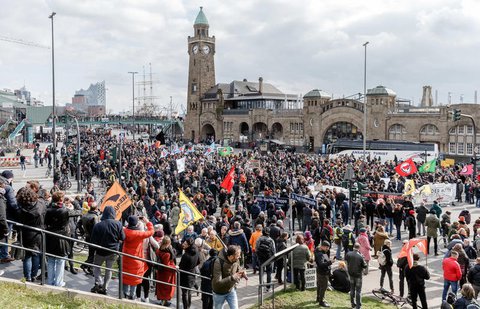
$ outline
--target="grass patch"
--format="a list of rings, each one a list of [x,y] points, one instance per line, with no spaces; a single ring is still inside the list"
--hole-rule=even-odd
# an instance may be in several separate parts
[[[280,292],[275,295],[275,308],[278,309],[319,308],[318,304],[316,301],[316,289],[303,291],[298,291],[293,288],[289,288],[286,292]],[[335,291],[327,291],[325,299],[330,304],[331,308],[342,309],[351,309],[349,294]],[[389,309],[396,308],[395,306],[383,303],[378,301],[374,298],[364,296],[362,299],[362,309]],[[250,308],[255,308],[268,309],[273,308],[271,298],[264,300],[264,305],[260,307],[257,305]]]
[[[55,294],[50,292],[46,293],[27,288],[21,285],[10,283],[0,283],[0,308],[45,308],[52,309],[56,308],[61,309],[87,308],[104,309],[122,308],[127,309],[139,307],[132,305],[114,305],[101,302],[91,301],[86,299],[69,297],[66,293]]]

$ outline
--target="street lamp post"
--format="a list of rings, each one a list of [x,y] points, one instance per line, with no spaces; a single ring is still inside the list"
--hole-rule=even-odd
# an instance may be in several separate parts
[[[55,77],[54,44],[54,17],[57,13],[53,12],[48,16],[51,20],[51,36],[52,54],[51,52],[52,60],[52,120],[52,128],[53,144],[52,148],[53,156],[53,171],[55,172],[57,164],[56,151],[56,121],[55,98]]]
[[[127,73],[132,74],[132,108],[133,126],[133,138],[135,141],[135,133],[136,129],[135,124],[135,74],[138,74],[138,72],[136,72],[132,71]]]
[[[81,141],[80,136],[79,124],[77,119],[75,116],[69,115],[75,120],[77,131],[77,193],[81,193],[82,189],[81,184],[82,179],[81,176],[81,156],[80,149],[81,151],[80,145]]]
[[[366,70],[367,56],[367,46],[369,43],[368,41],[363,44],[364,48],[364,89],[363,93],[364,97],[363,96],[364,106],[363,129],[363,155],[365,161],[366,159],[366,150],[367,130],[367,109],[366,88],[366,82],[367,74]]]

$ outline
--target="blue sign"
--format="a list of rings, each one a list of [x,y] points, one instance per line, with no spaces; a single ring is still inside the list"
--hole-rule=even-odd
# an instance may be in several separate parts
[[[284,208],[284,206],[288,205],[288,200],[287,198],[264,196],[255,196],[255,200],[259,205],[263,212],[264,211],[266,210],[268,204],[272,203],[274,204],[276,209],[283,208]]]
[[[150,167],[147,171],[148,175],[152,175],[155,174],[156,171],[155,170],[153,167]]]
[[[291,193],[291,194],[290,198],[296,201],[299,201],[305,203],[305,204],[310,206],[315,207],[317,206],[317,202],[315,199],[306,197],[303,196],[295,193]]]

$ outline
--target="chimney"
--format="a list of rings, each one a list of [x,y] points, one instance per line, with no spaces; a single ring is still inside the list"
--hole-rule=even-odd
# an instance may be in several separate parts
[[[263,78],[261,77],[259,77],[259,93],[262,93],[263,91]]]

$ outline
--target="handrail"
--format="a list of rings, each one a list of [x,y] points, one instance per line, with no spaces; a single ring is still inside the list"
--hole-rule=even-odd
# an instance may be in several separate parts
[[[15,225],[21,228],[27,228],[41,233],[42,239],[42,251],[37,250],[2,242],[0,242],[0,245],[5,245],[31,252],[42,254],[45,256],[60,258],[64,260],[80,263],[88,266],[97,267],[101,269],[108,270],[118,274],[119,278],[119,293],[118,298],[121,299],[123,298],[122,288],[123,290],[122,277],[123,274],[134,277],[148,280],[149,281],[176,287],[177,299],[177,308],[180,308],[180,289],[188,290],[212,296],[214,294],[186,287],[180,285],[180,273],[184,273],[209,280],[211,280],[211,278],[203,276],[202,275],[179,269],[178,266],[172,267],[155,261],[149,260],[125,253],[120,251],[107,248],[78,239],[56,233],[40,228],[34,227],[10,220],[6,220],[7,222]],[[176,275],[176,284],[174,284],[122,271],[122,258],[119,259],[119,265],[118,269],[95,265],[95,264],[68,258],[68,257],[59,256],[46,252],[46,239],[45,234],[49,234],[57,237],[91,246],[95,248],[110,252],[116,255],[129,257],[133,259],[143,261],[152,265],[163,267],[175,271]],[[45,264],[42,259],[41,266],[41,284],[45,285]]]

